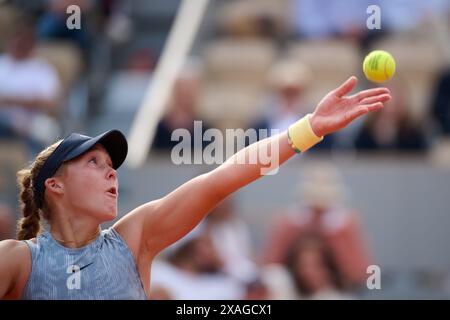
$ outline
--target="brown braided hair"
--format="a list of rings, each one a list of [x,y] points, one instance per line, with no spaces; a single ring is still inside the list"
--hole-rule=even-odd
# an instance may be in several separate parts
[[[32,182],[36,177],[45,162],[62,140],[61,140],[42,150],[29,167],[21,170],[17,174],[17,180],[20,190],[19,202],[23,217],[19,221],[17,227],[17,240],[27,240],[36,237],[41,231],[41,217],[47,219],[48,219],[48,213],[44,200],[44,205],[42,209],[38,208],[33,188]]]

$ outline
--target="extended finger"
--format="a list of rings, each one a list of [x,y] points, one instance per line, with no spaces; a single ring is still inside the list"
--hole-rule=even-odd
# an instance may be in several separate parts
[[[356,102],[358,102],[366,98],[378,95],[387,94],[391,93],[390,92],[389,89],[385,88],[386,87],[382,87],[380,88],[374,88],[361,91],[349,97],[350,98]]]
[[[367,111],[376,111],[383,108],[384,106],[385,105],[381,102],[375,102],[377,103],[367,104],[361,105],[361,107],[365,107],[369,110]]]
[[[391,99],[391,96],[388,94],[380,94],[382,95],[378,95],[370,97],[365,98],[360,101],[360,104],[372,104],[378,102],[385,102]]]
[[[371,111],[375,111],[380,109],[384,106],[382,102],[378,102],[376,103],[365,105],[359,105],[356,107],[348,111],[346,115],[346,120],[348,121],[352,121],[357,118]]]
[[[355,87],[357,82],[357,78],[355,76],[351,76],[350,78],[346,80],[343,84],[336,89],[335,90],[335,95],[339,97],[341,97],[349,93]]]

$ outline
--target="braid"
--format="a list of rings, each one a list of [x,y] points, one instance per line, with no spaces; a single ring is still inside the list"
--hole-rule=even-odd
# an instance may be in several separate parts
[[[44,209],[40,209],[38,208],[35,196],[32,182],[39,172],[46,160],[53,152],[61,141],[58,141],[45,149],[39,154],[29,168],[20,170],[17,174],[17,179],[20,190],[19,202],[23,217],[18,221],[17,238],[19,240],[27,240],[35,237],[41,232],[41,213],[44,218],[48,218],[48,212]],[[45,208],[45,200],[44,202],[44,208]]]
[[[24,240],[33,238],[40,232],[41,228],[40,216],[39,209],[36,207],[31,183],[32,177],[31,170],[27,169],[24,169],[18,172],[18,178],[20,185],[20,201],[23,218],[20,219],[18,223],[18,229],[17,236],[18,240]]]

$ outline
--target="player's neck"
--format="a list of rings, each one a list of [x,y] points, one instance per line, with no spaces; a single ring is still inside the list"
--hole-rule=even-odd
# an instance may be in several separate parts
[[[89,244],[95,240],[100,234],[100,229],[98,229],[93,235],[86,239],[82,240],[77,240],[76,237],[61,236],[55,232],[51,232],[54,239],[62,245],[69,248],[80,248],[85,246]]]
[[[87,245],[93,241],[99,236],[101,229],[99,224],[94,221],[89,221],[89,219],[83,219],[82,217],[72,218],[70,216],[66,217],[62,217],[52,217],[50,225],[50,231],[54,239],[64,246],[70,248],[79,248]]]

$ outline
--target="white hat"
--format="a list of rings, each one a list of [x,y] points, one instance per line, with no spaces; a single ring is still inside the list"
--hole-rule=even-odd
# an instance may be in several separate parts
[[[301,88],[306,86],[310,83],[312,75],[310,69],[305,65],[297,61],[287,60],[282,60],[273,67],[269,73],[269,84],[275,88],[292,87]]]
[[[343,204],[347,198],[347,189],[345,186],[341,175],[337,168],[329,164],[317,164],[305,169],[300,178],[300,182],[297,188],[297,194],[301,196],[299,200],[307,206],[314,207],[328,207]]]

